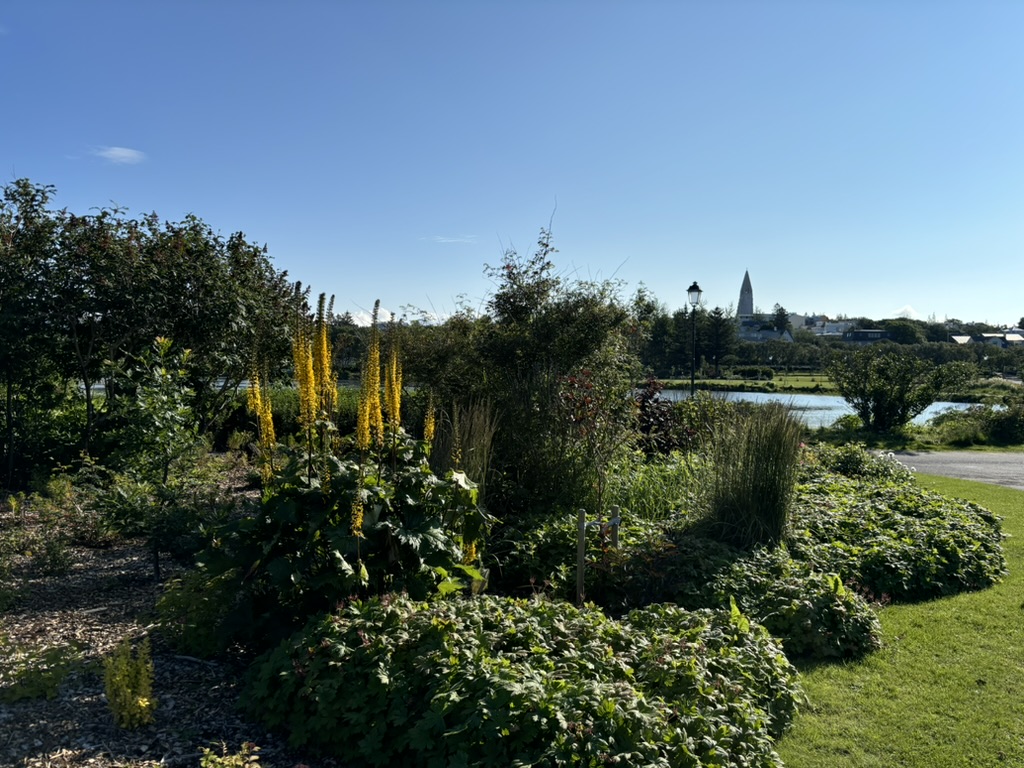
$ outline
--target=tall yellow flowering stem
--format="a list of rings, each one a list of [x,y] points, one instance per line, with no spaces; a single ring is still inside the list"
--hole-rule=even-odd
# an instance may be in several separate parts
[[[351,534],[357,538],[357,552],[361,542],[364,510],[361,494],[364,479],[365,459],[371,448],[381,449],[383,441],[383,420],[380,390],[380,335],[378,325],[379,299],[374,303],[368,348],[361,370],[361,384],[356,427],[356,446],[359,452],[359,477],[356,496],[351,509]],[[378,453],[378,482],[380,473],[380,459]],[[360,560],[361,574],[363,567]]]
[[[392,315],[388,331],[388,358],[385,367],[385,405],[388,417],[387,423],[391,438],[391,457],[393,469],[397,461],[397,448],[401,424],[402,371],[400,360],[400,350],[397,326]]]
[[[333,311],[333,296],[327,304],[325,293],[319,296],[317,315],[314,328],[312,359],[319,415],[326,420],[332,420],[337,408],[338,393],[337,388],[337,377],[333,369],[333,356],[329,336],[329,318]]]
[[[312,430],[317,417],[318,401],[315,372],[311,347],[311,330],[307,317],[298,317],[293,335],[293,357],[294,373],[299,396],[299,422],[306,434],[307,444],[311,442]]]
[[[365,453],[373,446],[380,447],[383,436],[383,420],[380,390],[380,335],[377,323],[379,299],[374,306],[367,354],[362,366],[360,399],[357,421],[356,443],[361,453]]]
[[[249,410],[256,416],[257,424],[259,452],[259,470],[264,486],[270,482],[274,474],[273,457],[276,444],[276,437],[273,423],[271,401],[268,388],[258,371],[254,369],[250,376],[247,398]]]
[[[434,398],[433,391],[428,394],[428,401],[423,430],[424,440],[428,443],[432,443],[434,439],[436,430],[436,419]]]
[[[300,403],[299,421],[305,433],[311,472],[314,454],[325,455],[331,448],[328,434],[327,425],[332,424],[337,404],[337,379],[333,369],[333,357],[329,337],[329,317],[333,303],[333,297],[329,306],[325,294],[320,294],[316,316],[313,321],[303,316],[297,317],[293,340],[293,360]],[[326,485],[330,478],[323,476],[320,481]],[[321,468],[324,473],[328,465],[325,460]]]

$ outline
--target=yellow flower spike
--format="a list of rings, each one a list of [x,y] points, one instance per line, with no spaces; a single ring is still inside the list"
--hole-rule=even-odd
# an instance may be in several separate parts
[[[352,535],[358,538],[363,538],[364,509],[362,501],[357,498],[353,501],[351,512],[351,531]]]
[[[298,366],[296,373],[300,397],[300,417],[302,425],[308,430],[312,428],[318,416],[319,407],[313,358],[309,336],[308,328],[304,328],[296,340],[298,351],[296,355]]]
[[[269,393],[258,372],[254,370],[250,377],[247,398],[250,411],[256,416],[258,437],[258,443],[260,451],[260,472],[263,482],[268,483],[273,477],[273,450],[276,444],[276,436],[274,428],[271,400]]]
[[[383,437],[383,419],[380,389],[381,385],[380,335],[377,320],[379,308],[379,299],[374,306],[370,335],[370,339],[364,376],[368,405],[369,427],[372,440],[379,444]]]
[[[314,384],[317,397],[316,409],[321,418],[332,420],[337,406],[337,380],[332,367],[332,353],[329,337],[329,327],[328,318],[333,308],[333,296],[328,306],[325,293],[319,296],[317,315],[315,323],[312,362],[314,374]]]
[[[385,370],[385,398],[387,403],[388,423],[392,430],[397,431],[400,426],[401,386],[401,369],[396,348],[392,347],[389,353],[388,365]]]
[[[357,414],[356,435],[356,446],[361,451],[365,451],[369,449],[371,442],[369,407],[369,396],[367,390],[366,376],[364,371],[361,384],[361,388]]]
[[[436,429],[436,419],[433,393],[429,393],[428,400],[427,409],[424,422],[424,440],[429,443],[434,440]]]

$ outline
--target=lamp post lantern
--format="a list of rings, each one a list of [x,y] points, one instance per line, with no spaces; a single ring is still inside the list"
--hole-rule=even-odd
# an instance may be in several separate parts
[[[692,399],[695,393],[696,344],[696,317],[695,313],[701,298],[702,292],[697,282],[695,280],[688,290],[688,301],[691,306],[691,326],[692,330],[691,337],[691,381],[690,394]]]

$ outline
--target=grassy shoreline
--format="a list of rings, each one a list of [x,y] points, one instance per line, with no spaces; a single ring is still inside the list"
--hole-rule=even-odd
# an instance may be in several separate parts
[[[778,374],[772,380],[732,378],[699,379],[696,383],[696,389],[706,391],[730,391],[775,393],[784,392],[811,394],[838,395],[838,392],[825,373],[805,374]],[[689,379],[664,379],[660,381],[665,389],[688,389],[690,385]]]
[[[860,662],[804,668],[802,681],[809,700],[791,732],[780,741],[778,750],[788,768],[831,768],[837,766],[904,766],[908,768],[946,768],[1024,765],[1024,604],[1024,492],[982,483],[920,475],[921,484],[940,493],[976,501],[1004,518],[1005,550],[1010,572],[1003,582],[987,590],[919,604],[887,606],[878,611],[885,635],[885,648]]]

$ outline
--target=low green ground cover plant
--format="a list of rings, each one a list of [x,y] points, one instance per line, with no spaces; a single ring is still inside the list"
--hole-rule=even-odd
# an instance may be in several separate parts
[[[288,730],[292,744],[343,757],[353,765],[464,766],[595,766],[618,763],[634,766],[780,765],[771,745],[793,717],[799,693],[791,665],[768,634],[749,622],[738,610],[687,612],[673,606],[651,606],[616,622],[592,606],[580,610],[564,602],[483,597],[420,603],[398,595],[347,604],[341,611],[314,619],[305,629],[260,659],[246,689],[247,708],[270,726]]]
[[[203,748],[199,764],[200,768],[256,768],[260,765],[258,753],[261,749],[256,745],[250,742],[243,743],[238,752],[230,753],[227,746],[223,741],[219,746],[219,752],[211,748]]]
[[[844,768],[848,766],[902,766],[906,768],[995,768],[1024,765],[1024,606],[1024,492],[994,485],[919,475],[919,485],[948,497],[969,500],[999,515],[1009,536],[1004,544],[1009,573],[1002,581],[987,589],[919,603],[893,603],[878,610],[884,633],[884,649],[858,662],[840,665],[808,665],[800,676],[810,701],[796,718],[794,727],[777,745],[788,768]]]
[[[780,640],[790,658],[828,659],[858,657],[880,647],[880,627],[874,612],[863,598],[845,586],[837,574],[817,570],[808,562],[794,559],[786,547],[761,547],[745,550],[681,529],[667,531],[663,538],[624,555],[624,564],[612,589],[600,596],[614,606],[641,605],[650,602],[670,601],[688,609],[714,608],[729,605],[730,599]]]
[[[789,546],[795,557],[805,560],[821,571],[837,573],[862,594],[898,601],[916,601],[988,587],[1005,576],[1006,566],[1002,544],[1004,537],[998,517],[974,503],[944,497],[920,487],[906,468],[886,456],[873,456],[862,447],[853,446],[838,450],[825,448],[808,454]],[[838,474],[827,469],[831,463],[846,474]]]
[[[61,684],[73,672],[85,667],[80,646],[73,644],[62,644],[39,648],[29,648],[13,644],[0,635],[0,702],[9,703],[25,699],[44,698],[51,699],[55,697]]]

